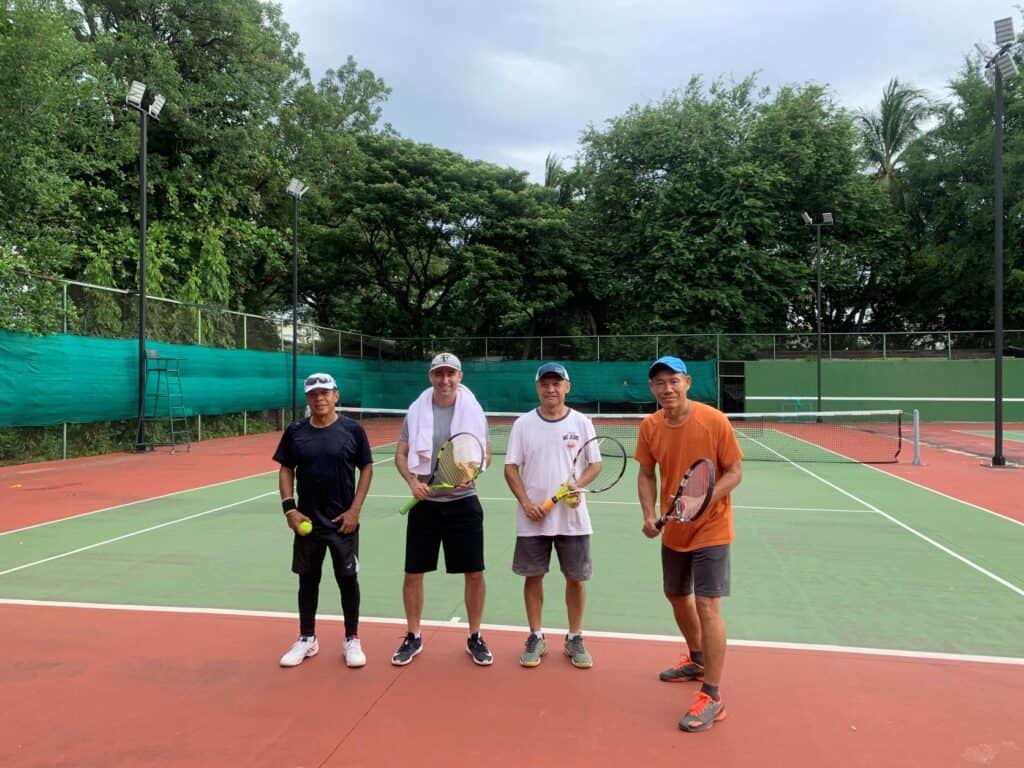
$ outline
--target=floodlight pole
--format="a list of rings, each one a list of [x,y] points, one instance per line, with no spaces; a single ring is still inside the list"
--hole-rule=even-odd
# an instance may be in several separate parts
[[[293,195],[293,247],[292,270],[292,374],[291,381],[292,403],[292,423],[298,421],[297,410],[296,382],[298,378],[297,369],[297,319],[298,297],[298,221],[299,199],[298,195]]]
[[[822,290],[821,279],[821,223],[816,223],[816,331],[817,341],[816,364],[816,411],[821,412],[822,408],[822,328],[821,295]]]
[[[145,343],[146,333],[146,311],[147,277],[146,273],[147,253],[147,143],[148,113],[140,108],[139,113],[140,141],[139,177],[140,230],[139,235],[138,314],[139,318],[138,335],[138,421],[136,443],[136,451],[145,451],[145,405],[147,370]]]
[[[1004,340],[1003,317],[1003,239],[1004,235],[1003,164],[1003,81],[1000,66],[994,66],[995,114],[994,183],[995,187],[994,202],[994,369],[994,449],[991,466],[998,467],[1005,466],[1006,460],[1003,450],[1003,347]]]
[[[997,51],[994,55],[990,55],[981,48],[994,90],[994,261],[994,447],[992,459],[992,467],[1002,467],[1007,464],[1003,449],[1003,313],[1004,271],[1003,256],[1004,236],[1003,157],[1004,105],[1003,80],[1017,75],[1017,66],[1013,58],[1014,49],[1019,45],[1013,29],[1012,17],[994,21]]]
[[[293,218],[292,222],[293,236],[292,275],[292,371],[291,382],[292,404],[292,420],[294,424],[298,419],[296,384],[298,379],[297,356],[297,322],[298,300],[298,221],[299,201],[309,188],[297,178],[292,178],[287,186],[286,191],[293,199]]]
[[[133,81],[126,97],[126,107],[139,111],[140,141],[139,180],[140,217],[138,290],[139,294],[138,362],[138,421],[135,448],[138,452],[146,449],[145,426],[145,406],[147,375],[147,367],[145,343],[146,339],[147,257],[147,232],[148,224],[147,201],[147,159],[148,121],[150,117],[157,119],[166,99],[158,93],[147,107],[143,104],[146,88],[144,83]]]
[[[806,211],[801,214],[804,225],[814,226],[816,231],[815,267],[816,273],[815,310],[816,340],[816,411],[820,413],[823,409],[822,404],[822,319],[821,300],[822,290],[821,267],[821,230],[823,226],[832,226],[834,222],[833,215],[829,212],[821,214],[816,222]],[[818,420],[822,420],[819,415]]]

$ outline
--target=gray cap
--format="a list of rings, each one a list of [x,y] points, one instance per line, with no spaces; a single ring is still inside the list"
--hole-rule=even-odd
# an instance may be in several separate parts
[[[445,367],[462,372],[461,362],[458,357],[450,353],[440,353],[431,360],[430,371],[440,368]]]

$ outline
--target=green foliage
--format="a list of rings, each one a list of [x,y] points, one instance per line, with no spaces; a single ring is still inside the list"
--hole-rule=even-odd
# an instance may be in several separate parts
[[[801,209],[843,211],[852,203],[877,212],[887,201],[871,194],[858,175],[852,121],[816,86],[782,88],[770,101],[768,90],[757,91],[753,77],[728,86],[718,81],[706,89],[698,79],[656,104],[633,108],[602,131],[592,128],[584,134],[582,160],[577,176],[583,200],[576,212],[576,231],[589,258],[579,278],[593,297],[598,327],[619,332],[765,331],[805,326],[812,317],[814,250],[798,216]],[[872,257],[851,238],[841,257],[827,259],[830,285],[852,287],[865,280]],[[852,216],[849,235],[871,236],[876,246],[899,232]],[[846,306],[831,313],[837,324],[849,314]],[[845,243],[846,231],[837,226],[835,236]]]
[[[994,187],[994,94],[977,59],[967,61],[962,72],[950,83],[953,99],[940,113],[938,125],[904,152],[906,167],[902,175],[913,245],[910,265],[916,280],[904,296],[910,327],[991,328],[993,323],[994,241],[993,191]],[[1024,241],[1024,131],[1024,94],[1019,77],[1005,84],[1004,178],[1005,212],[1004,280],[1004,317],[1007,328],[1024,325],[1024,262],[1021,257],[1021,246]]]

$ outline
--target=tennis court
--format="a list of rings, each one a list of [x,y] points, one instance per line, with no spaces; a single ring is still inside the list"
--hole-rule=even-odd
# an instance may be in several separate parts
[[[462,578],[440,574],[427,575],[425,651],[410,667],[394,668],[388,661],[404,630],[401,594],[406,488],[391,465],[392,436],[374,428],[375,473],[361,528],[362,641],[370,663],[362,670],[345,669],[337,592],[328,578],[321,589],[320,655],[293,670],[279,670],[276,660],[296,635],[295,581],[290,572],[290,535],[280,518],[272,453],[278,435],[207,441],[187,454],[122,455],[1,469],[0,610],[4,625],[0,701],[7,714],[0,754],[3,766],[168,765],[322,766],[487,764],[616,765],[625,760],[713,760],[720,765],[1024,765],[1024,746],[1017,709],[1024,696],[1024,521],[1019,502],[1021,471],[985,469],[975,459],[923,447],[923,466],[912,466],[908,454],[881,465],[815,460],[745,462],[743,483],[735,494],[737,536],[733,557],[733,595],[724,605],[731,645],[722,691],[731,717],[705,734],[681,734],[674,725],[691,700],[694,686],[660,684],[656,673],[673,662],[681,645],[660,585],[658,543],[641,536],[633,465],[613,492],[591,498],[595,576],[589,587],[585,629],[596,667],[582,672],[552,652],[536,670],[521,669],[517,662],[525,632],[521,580],[510,573],[515,507],[496,463],[478,482],[486,516],[488,579],[485,632],[496,658],[493,668],[477,668],[466,658]],[[544,626],[554,638],[565,624],[560,575],[548,579]]]

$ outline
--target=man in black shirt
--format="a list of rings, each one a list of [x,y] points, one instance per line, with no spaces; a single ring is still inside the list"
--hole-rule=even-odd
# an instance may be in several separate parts
[[[365,431],[356,421],[338,415],[335,409],[339,396],[335,380],[330,374],[316,373],[306,378],[304,387],[311,416],[290,425],[286,430],[273,457],[280,465],[279,486],[286,522],[294,533],[292,571],[299,576],[298,602],[300,622],[300,638],[280,659],[281,667],[291,667],[318,653],[319,645],[315,632],[315,622],[322,568],[326,552],[330,551],[334,574],[340,590],[346,637],[344,655],[348,667],[361,667],[367,662],[358,637],[359,600],[358,569],[358,535],[360,511],[368,492],[372,476],[372,455]],[[304,535],[300,527],[303,522],[312,523],[312,530]],[[359,472],[358,487],[354,478],[357,468]],[[297,479],[298,501],[294,496]]]

